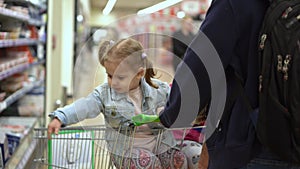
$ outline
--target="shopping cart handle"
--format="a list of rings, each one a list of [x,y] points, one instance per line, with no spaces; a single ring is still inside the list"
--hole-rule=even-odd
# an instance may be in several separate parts
[[[132,117],[132,122],[134,126],[142,126],[140,125],[156,122],[160,122],[159,116],[155,115],[137,114],[139,115],[137,115]]]

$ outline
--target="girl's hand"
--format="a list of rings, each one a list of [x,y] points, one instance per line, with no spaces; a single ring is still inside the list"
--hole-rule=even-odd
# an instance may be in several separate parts
[[[57,118],[55,118],[49,123],[47,132],[48,138],[49,139],[51,139],[51,134],[54,133],[57,135],[60,129],[62,124],[60,120]]]
[[[144,124],[155,122],[160,122],[159,116],[157,115],[149,115],[143,114],[139,114],[137,115],[132,117],[132,121],[135,126],[140,126]]]

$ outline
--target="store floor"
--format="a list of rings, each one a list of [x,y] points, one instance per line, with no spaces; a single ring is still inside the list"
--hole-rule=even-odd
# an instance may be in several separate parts
[[[74,88],[74,94],[72,99],[67,102],[72,103],[73,101],[86,96],[93,91],[94,88],[103,83],[107,81],[105,69],[99,64],[97,56],[98,49],[97,45],[91,49],[86,48],[81,51],[79,56],[77,57],[74,69],[74,79],[75,83]],[[152,56],[153,65],[157,73],[156,78],[167,83],[171,83],[174,75],[174,71],[173,66],[171,61],[168,61],[168,65],[164,60],[164,55],[158,55],[154,60]],[[103,115],[101,114],[97,117],[92,119],[88,119],[76,124],[81,126],[90,125],[103,125],[104,123]]]

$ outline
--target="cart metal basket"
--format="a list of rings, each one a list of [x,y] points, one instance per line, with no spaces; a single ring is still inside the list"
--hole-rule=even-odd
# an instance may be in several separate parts
[[[133,137],[127,137],[136,134],[136,127],[120,128],[116,129],[101,125],[99,126],[89,126],[71,127],[61,128],[61,129],[58,135],[53,134],[50,140],[47,136],[47,128],[38,128],[34,129],[35,136],[33,137],[37,140],[36,153],[34,160],[38,169],[42,168],[55,169],[61,168],[66,169],[113,169],[116,168],[111,157],[118,151],[120,157],[123,159],[126,153],[128,156],[128,149],[126,151],[120,149],[120,145],[128,145],[126,146],[132,149],[133,141]],[[157,152],[163,136],[161,133],[167,131],[164,129],[155,129],[156,136],[155,137],[156,141],[155,150]],[[177,141],[182,142],[185,134],[190,128],[184,128],[178,129],[167,129],[169,131],[181,131],[182,135],[181,139],[177,137]],[[113,142],[113,145],[108,145],[108,142]],[[198,128],[202,128],[205,126],[200,126]]]

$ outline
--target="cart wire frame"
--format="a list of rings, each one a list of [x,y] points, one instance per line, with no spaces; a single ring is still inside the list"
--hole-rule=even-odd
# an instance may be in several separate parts
[[[34,128],[34,138],[37,142],[35,153],[34,161],[37,168],[60,169],[66,169],[70,168],[75,169],[116,169],[112,159],[113,152],[117,151],[121,151],[119,162],[121,167],[124,158],[131,158],[131,153],[127,157],[128,151],[132,152],[134,137],[134,135],[137,131],[137,127],[133,126],[114,128],[109,128],[104,125],[99,125],[95,126],[78,126],[61,128],[58,135],[52,134],[51,139],[48,139],[47,134],[47,128]],[[179,141],[179,145],[182,145],[186,134],[191,127],[187,128],[157,129],[151,129],[151,131],[157,133],[155,137],[156,141],[154,153],[157,153],[162,140],[162,133],[167,130],[181,131],[182,137]],[[131,148],[130,149],[124,150],[119,150],[117,145],[121,142]],[[112,149],[108,149],[107,141],[114,142]],[[106,134],[108,130],[113,130],[114,135],[108,136]],[[193,128],[201,129],[205,128],[205,126],[198,126]],[[126,168],[130,168],[130,166],[125,166]]]

